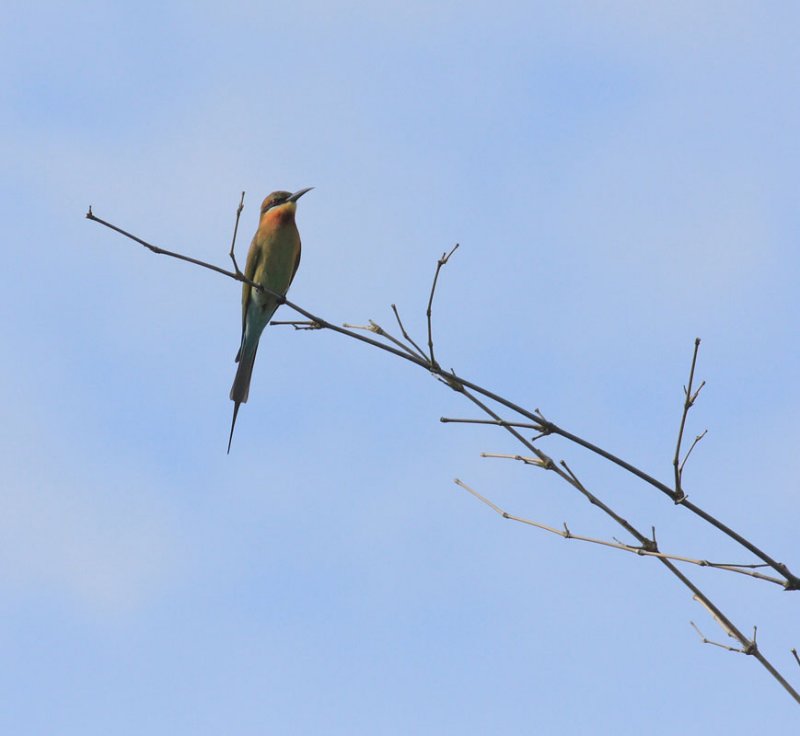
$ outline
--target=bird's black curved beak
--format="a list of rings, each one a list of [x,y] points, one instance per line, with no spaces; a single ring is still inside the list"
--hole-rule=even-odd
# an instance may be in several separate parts
[[[310,188],[305,188],[298,191],[292,194],[287,198],[286,202],[294,202],[298,200],[302,196],[313,189],[313,187],[308,187]]]

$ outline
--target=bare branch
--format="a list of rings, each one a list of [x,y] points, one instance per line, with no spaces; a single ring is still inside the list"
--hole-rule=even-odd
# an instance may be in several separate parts
[[[587,491],[568,466],[559,467],[544,453],[527,440],[512,426],[474,395],[473,391],[514,411],[535,422],[542,421],[542,428],[548,432],[555,433],[600,455],[623,467],[681,503],[752,551],[786,578],[785,589],[798,589],[800,580],[790,574],[786,566],[773,560],[752,544],[711,516],[684,500],[677,489],[673,490],[626,462],[543,419],[540,413],[534,414],[490,391],[457,376],[454,371],[444,372],[434,360],[430,314],[439,270],[456,248],[440,259],[432,286],[428,310],[428,322],[430,361],[425,361],[404,345],[398,349],[335,325],[286,300],[284,296],[250,281],[240,273],[232,272],[196,259],[155,246],[93,215],[90,207],[86,217],[106,226],[144,246],[155,253],[167,255],[222,274],[241,282],[249,283],[254,288],[275,297],[279,304],[286,304],[295,311],[320,326],[369,344],[403,358],[430,371],[454,390],[463,394],[527,448],[540,462],[542,467],[552,471],[582,493],[594,504],[606,512],[641,542],[644,550],[655,551],[655,541],[647,538]],[[658,560],[691,591],[727,633],[741,644],[743,652],[756,658],[799,704],[800,696],[760,652],[754,640],[747,639],[723,613],[670,560],[659,555]],[[693,395],[690,382],[686,392],[688,405],[696,398],[700,388]],[[367,329],[374,331],[381,328],[373,323]],[[565,524],[565,535],[572,536]]]
[[[674,501],[678,496],[673,489],[630,463],[544,418],[538,410],[532,412],[515,403],[452,372],[443,371],[438,365],[423,359],[405,349],[401,350],[330,322],[289,301],[284,296],[246,278],[241,273],[231,272],[217,266],[155,246],[110,223],[95,216],[90,206],[86,218],[105,226],[142,245],[155,253],[167,255],[219,273],[240,282],[246,283],[263,293],[272,295],[279,304],[283,304],[321,327],[370,345],[408,361],[432,373],[455,390],[468,388],[532,421],[541,423],[542,429],[545,433],[558,435],[614,463],[663,493]],[[784,590],[800,590],[800,577],[794,575],[786,565],[773,558],[757,546],[701,508],[684,499],[681,505],[734,540],[766,563],[785,578]],[[524,439],[515,432],[520,442]],[[501,420],[496,414],[494,419]]]

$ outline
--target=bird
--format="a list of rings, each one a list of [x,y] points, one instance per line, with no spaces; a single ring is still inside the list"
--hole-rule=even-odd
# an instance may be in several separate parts
[[[313,188],[306,188],[292,193],[285,191],[275,191],[268,195],[261,204],[259,225],[250,245],[243,274],[248,280],[282,296],[286,295],[299,266],[301,254],[301,242],[295,219],[297,200]],[[274,294],[257,290],[245,281],[242,288],[242,329],[240,346],[235,359],[238,366],[229,397],[234,403],[234,407],[227,451],[229,455],[235,425],[240,404],[247,402],[254,363],[261,335],[279,305],[279,301]]]

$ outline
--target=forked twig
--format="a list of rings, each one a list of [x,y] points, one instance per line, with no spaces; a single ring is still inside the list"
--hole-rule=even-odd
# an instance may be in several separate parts
[[[704,380],[693,393],[693,384],[700,342],[700,338],[696,338],[694,348],[688,384],[684,388],[685,398],[673,461],[675,492],[673,500],[677,504],[681,503],[687,498],[682,486],[682,473],[689,456],[696,445],[706,434],[707,430],[696,437],[682,462],[680,460],[680,451],[688,413],[705,384]]]
[[[679,467],[679,477],[682,478],[683,469],[687,461],[693,450],[697,445],[704,437],[708,431],[707,429],[700,434],[695,437],[691,445]]]
[[[712,645],[734,653],[745,653],[743,649],[738,647],[734,647],[708,639],[701,631],[694,621],[689,622],[703,642],[701,643]]]
[[[368,331],[381,336],[385,338],[413,357],[418,357],[414,350],[393,336],[372,320],[369,320],[369,325],[357,325],[344,322],[343,327],[348,329]]]

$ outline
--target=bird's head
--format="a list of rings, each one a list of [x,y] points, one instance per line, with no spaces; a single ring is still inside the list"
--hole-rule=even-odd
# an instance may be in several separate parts
[[[299,198],[313,188],[306,188],[293,193],[286,191],[275,191],[268,195],[263,201],[260,212],[262,220],[265,216],[278,221],[282,221],[293,217],[296,210],[296,203]]]

